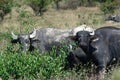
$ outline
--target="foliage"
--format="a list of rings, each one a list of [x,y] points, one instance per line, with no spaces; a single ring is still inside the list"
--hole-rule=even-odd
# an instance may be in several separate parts
[[[106,2],[102,4],[100,8],[104,13],[104,14],[113,13],[114,11],[114,4],[110,2]]]
[[[88,5],[87,2],[88,4],[88,0],[79,0],[80,4],[80,6],[84,6]]]
[[[0,0],[0,10],[3,10],[5,14],[10,12],[11,10],[12,5],[13,7],[13,0]]]
[[[59,8],[59,2],[63,0],[53,0],[54,4],[55,3],[57,11]]]
[[[101,2],[104,3],[102,2],[106,2],[110,1],[110,2],[114,0],[94,0],[101,3]]]
[[[85,77],[86,73],[87,71],[88,73],[88,70],[83,68],[82,66],[81,66],[79,71],[77,72],[79,73],[76,73],[76,69],[70,70],[72,71],[64,70],[64,68],[66,63],[66,59],[65,59],[67,55],[68,51],[66,51],[66,46],[61,47],[59,51],[59,55],[56,51],[54,47],[53,50],[47,53],[43,54],[41,54],[36,50],[32,52],[28,52],[24,53],[19,50],[15,50],[13,46],[10,44],[9,43],[6,49],[7,50],[0,51],[0,76],[3,80],[14,79],[21,79],[26,80],[27,78],[27,80],[31,79],[33,80],[37,79],[42,80],[55,79],[59,78],[64,79],[67,77],[71,76],[71,78],[76,78],[76,75],[78,79],[83,78]],[[80,71],[80,73],[78,72]],[[74,73],[74,77],[73,75]]]
[[[31,4],[32,3],[34,5],[39,6],[43,6],[44,7],[48,5],[52,0],[29,0]]]
[[[43,12],[46,7],[47,6],[53,1],[51,0],[28,0],[29,3],[36,13],[36,15],[42,15]]]
[[[120,2],[119,2],[116,0],[106,0],[106,2],[102,3],[100,7],[100,9],[105,13],[103,14],[107,14],[114,13],[114,11],[119,4]]]
[[[15,51],[13,51],[13,48],[10,44],[6,50],[2,52],[1,50],[0,55],[0,75],[2,79],[6,80],[11,78],[16,79],[37,79],[41,78],[44,79],[48,79],[52,76],[54,76],[62,74],[62,71],[61,71],[63,67],[63,65],[65,62],[64,60],[66,56],[65,52],[61,50],[61,53],[57,58],[55,53],[52,53],[55,51],[50,51],[52,52],[44,54],[40,54],[36,51],[29,53],[31,52],[26,53],[26,54],[21,52]]]

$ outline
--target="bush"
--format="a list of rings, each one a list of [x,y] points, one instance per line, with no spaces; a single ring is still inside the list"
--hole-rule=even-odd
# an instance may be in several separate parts
[[[100,6],[101,10],[105,13],[103,14],[114,13],[114,4],[113,3],[105,2],[107,3],[103,3],[101,7]]]
[[[13,0],[0,0],[0,10],[3,10],[5,14],[9,13],[11,10],[12,5],[13,7]]]
[[[13,46],[9,46],[7,50],[3,53],[1,50],[0,55],[0,77],[5,80],[12,79],[10,78],[15,79],[43,79],[41,80],[45,79],[49,79],[52,76],[54,76],[62,74],[62,73],[61,69],[63,68],[62,64],[63,65],[65,61],[64,60],[66,56],[65,52],[61,50],[61,54],[57,57],[56,56],[53,50],[53,53],[52,51],[48,54],[49,53],[43,54],[39,54],[39,53],[35,51],[30,53],[31,52],[25,53],[27,54],[15,51],[11,51],[9,48]]]
[[[0,20],[1,22],[4,18],[4,15],[10,12],[11,10],[11,8],[13,5],[12,1],[14,0],[0,0]]]
[[[33,9],[35,11],[36,15],[42,15],[46,7],[47,6],[53,1],[51,0],[28,0],[29,4]]]
[[[60,7],[59,6],[59,2],[63,0],[53,0],[53,2],[54,2],[56,6],[55,7],[57,11]]]
[[[104,13],[105,14],[115,13],[114,12],[114,11],[118,5],[119,5],[117,0],[109,0],[101,4],[100,8]]]

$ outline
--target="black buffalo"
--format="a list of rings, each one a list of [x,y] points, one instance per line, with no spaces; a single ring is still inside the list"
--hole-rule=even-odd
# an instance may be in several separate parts
[[[52,50],[52,47],[56,46],[57,48],[61,47],[61,45],[64,41],[68,41],[69,43],[69,40],[67,40],[68,35],[69,37],[70,31],[70,30],[61,29],[53,28],[43,28],[36,30],[36,29],[32,32],[28,34],[21,34],[15,35],[12,31],[12,36],[13,40],[12,38],[12,43],[17,43],[18,41],[21,45],[21,47],[22,51],[26,52],[28,48],[29,51],[33,51],[35,48],[39,49],[39,51],[43,53],[48,51]]]
[[[75,35],[74,40],[76,40],[77,41],[79,46],[83,51],[82,53],[81,49],[76,55],[76,51],[73,51],[73,52],[68,55],[68,58],[73,60],[74,62],[78,62],[76,61],[80,60],[81,57],[84,58],[81,60],[85,60],[87,61],[91,60],[97,67],[97,71],[99,74],[104,71],[105,68],[110,65],[113,61],[114,60],[118,60],[120,57],[120,52],[119,54],[120,50],[120,29],[115,27],[109,26],[105,27],[99,28],[95,30],[94,35],[90,35],[90,33],[86,31],[81,31],[77,32],[76,37]],[[72,54],[73,57],[71,58],[70,54],[71,55]],[[68,62],[70,63],[69,59]],[[82,57],[84,55],[86,56]],[[77,57],[75,56],[78,55]]]
[[[75,50],[71,51],[68,55],[66,59],[68,62],[69,63],[65,65],[65,69],[67,67],[72,69],[75,65],[76,64],[80,63],[81,61],[82,64],[86,64],[90,59],[90,56],[88,56],[90,52],[91,54],[92,50],[90,49],[92,49],[90,45],[90,40],[92,35],[93,36],[94,33],[93,32],[91,36],[90,32],[86,31],[80,31],[76,33],[76,36],[71,36],[71,39],[75,41],[76,43],[77,41],[77,45],[80,47]]]
[[[83,30],[91,32],[92,30],[93,29],[85,25],[82,25],[75,28],[71,29],[66,29],[50,28],[46,28],[36,29],[32,32],[28,34],[21,34],[15,35],[12,31],[12,39],[13,37],[12,43],[17,43],[18,41],[21,45],[21,47],[22,51],[26,52],[28,48],[30,51],[34,50],[34,48],[36,48],[40,50],[38,51],[44,52],[49,51],[51,50],[53,46],[55,46],[59,48],[60,45],[64,43],[69,47],[71,40],[69,37],[69,36],[77,34],[75,33],[82,30]]]

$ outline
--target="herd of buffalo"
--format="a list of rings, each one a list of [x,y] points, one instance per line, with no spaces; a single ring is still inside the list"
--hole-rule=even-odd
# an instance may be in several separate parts
[[[10,42],[14,43],[18,43],[17,42],[21,44],[21,50],[25,52],[28,50],[32,51],[35,48],[37,48],[40,52],[41,53],[47,52],[51,50],[53,46],[59,47],[63,42],[65,43],[64,45],[68,46],[69,54],[67,55],[68,67],[72,69],[74,66],[80,62],[84,64],[85,64],[90,61],[91,61],[97,66],[96,71],[99,74],[105,70],[107,66],[108,66],[114,61],[119,59],[120,55],[120,28],[119,28],[112,26],[105,26],[100,28],[94,29],[85,25],[81,25],[81,26],[71,29],[64,29],[50,28],[46,28],[36,29],[31,32],[32,33],[26,34],[21,34],[15,35],[12,31],[12,34],[11,32],[13,40]],[[71,42],[75,42],[78,47],[74,50],[72,47]]]

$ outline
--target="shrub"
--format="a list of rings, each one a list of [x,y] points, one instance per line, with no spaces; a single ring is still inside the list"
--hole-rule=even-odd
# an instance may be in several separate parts
[[[113,3],[106,2],[105,4],[104,2],[100,8],[104,13],[104,14],[113,13],[114,12],[114,8]]]
[[[114,12],[114,11],[118,5],[119,5],[117,0],[106,0],[106,2],[102,3],[100,7],[100,8],[104,13],[105,14],[115,13]]]
[[[51,0],[28,0],[29,4],[33,9],[35,11],[36,15],[42,15],[46,7],[47,6],[53,1]]]
[[[10,12],[11,10],[12,5],[13,7],[13,0],[0,0],[0,10],[3,10],[5,14]]]
[[[11,10],[11,8],[13,5],[12,1],[14,0],[0,0],[0,20],[1,22],[4,18],[4,15],[10,12]]]
[[[7,49],[7,50],[2,52],[1,50],[0,55],[0,77],[5,80],[12,79],[10,78],[15,79],[48,79],[52,76],[54,76],[62,74],[62,70],[61,72],[62,66],[64,63],[65,62],[64,59],[66,56],[65,52],[61,50],[61,54],[57,57],[56,56],[54,52],[55,51],[50,51],[52,52],[44,54],[40,54],[36,51],[29,53],[31,52],[25,53],[27,54],[20,52],[11,50],[12,48],[11,44]]]
[[[57,10],[61,7],[59,7],[59,2],[63,0],[53,0],[53,2],[54,2],[56,6],[55,6]]]

